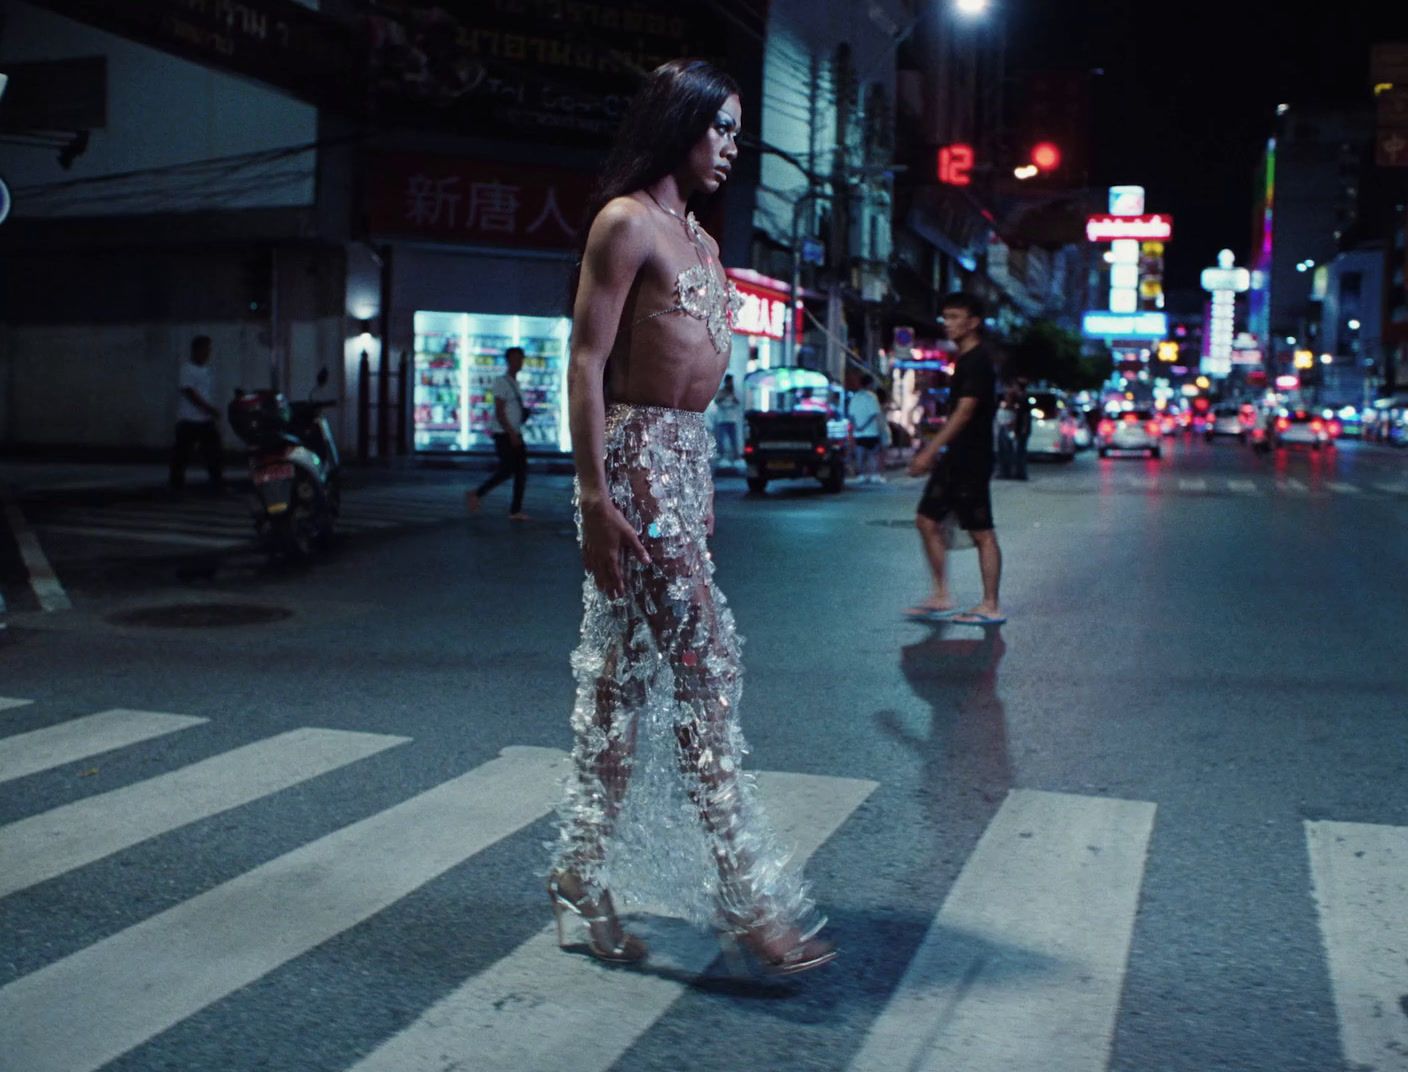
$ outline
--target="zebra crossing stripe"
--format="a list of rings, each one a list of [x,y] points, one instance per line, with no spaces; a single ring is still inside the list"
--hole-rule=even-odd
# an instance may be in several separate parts
[[[1,897],[85,865],[146,840],[250,802],[406,742],[410,738],[312,728],[302,728],[247,745],[157,777],[62,806],[0,828],[0,857],[6,864],[0,874]]]
[[[1334,492],[1344,494],[1360,494],[1360,488],[1355,485],[1337,481],[1328,481],[1328,487]]]
[[[213,533],[228,532],[236,535],[247,534],[252,526],[249,516],[204,517],[115,509],[67,513],[59,523],[85,524],[106,527]]]
[[[0,988],[0,1048],[7,1066],[31,1072],[91,1072],[193,1014],[371,916],[477,853],[545,815],[567,768],[564,753],[550,749],[513,747],[483,766],[284,855],[170,909]]]
[[[1202,478],[1180,478],[1178,482],[1180,491],[1189,491],[1202,492],[1207,490],[1207,482]]]
[[[33,731],[0,738],[0,782],[8,781],[205,723],[207,719],[136,710],[113,709]]]
[[[1251,480],[1241,479],[1229,479],[1228,486],[1231,491],[1242,494],[1258,494],[1255,482]]]
[[[1298,494],[1307,494],[1309,489],[1306,484],[1295,478],[1287,478],[1279,483],[1278,490],[1289,491]]]
[[[1408,1069],[1408,1016],[1404,1016],[1404,996],[1408,991],[1408,914],[1404,908],[1408,893],[1408,827],[1349,822],[1307,821],[1305,827],[1316,905],[1340,1027],[1341,1041],[1347,1067],[1382,1071]]]
[[[551,925],[436,1004],[413,1024],[353,1067],[352,1072],[441,1072],[464,1061],[477,1072],[605,1072],[688,988],[687,980],[703,972],[719,954],[717,941],[694,932],[671,944],[670,951],[652,950],[652,971],[616,972],[586,956],[565,954],[557,948],[555,928]],[[796,844],[796,859],[804,860],[832,835],[877,786],[873,781],[762,771],[758,776],[760,794],[783,839]]]
[[[1156,806],[1150,803],[1013,789],[978,843],[899,985],[849,1067],[850,1072],[952,1072],[1102,1072],[1106,1068]]]
[[[5,697],[0,697],[0,711],[8,710],[29,705],[34,702],[30,700],[9,698]]]
[[[1376,489],[1384,493],[1392,495],[1399,495],[1408,494],[1408,485],[1384,483],[1381,482],[1374,485]]]

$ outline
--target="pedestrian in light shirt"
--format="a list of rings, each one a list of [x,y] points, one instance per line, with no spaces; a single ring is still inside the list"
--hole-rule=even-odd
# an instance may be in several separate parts
[[[183,364],[179,375],[175,442],[170,463],[169,484],[174,492],[184,489],[186,471],[192,446],[199,446],[209,475],[211,487],[216,490],[223,490],[222,447],[217,424],[221,413],[214,403],[213,371],[210,366],[212,346],[210,337],[201,334],[192,340],[189,360]]]
[[[499,463],[493,473],[475,490],[467,494],[467,506],[472,513],[478,511],[486,494],[512,476],[513,486],[509,515],[512,520],[529,520],[523,509],[523,500],[527,475],[527,454],[522,429],[528,414],[517,379],[526,357],[522,347],[513,346],[506,349],[507,372],[492,382],[491,389],[494,399],[494,415],[491,425],[491,432]]]

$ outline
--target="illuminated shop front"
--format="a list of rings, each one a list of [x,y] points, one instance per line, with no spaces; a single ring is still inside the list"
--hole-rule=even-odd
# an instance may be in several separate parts
[[[734,322],[734,336],[728,371],[739,384],[750,373],[783,365],[785,360],[789,285],[751,270],[728,268],[725,272],[743,297],[743,304]]]

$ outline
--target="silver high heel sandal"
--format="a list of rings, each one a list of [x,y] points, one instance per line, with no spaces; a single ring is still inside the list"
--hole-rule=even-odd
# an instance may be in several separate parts
[[[773,976],[795,975],[824,965],[836,959],[839,951],[831,944],[812,935],[800,935],[793,946],[780,955],[770,954],[765,948],[762,938],[751,930],[740,933],[721,933],[720,940],[726,959],[734,973],[740,975],[749,974],[749,963],[764,975]]]
[[[594,928],[598,926],[608,925],[615,921],[615,915],[588,915],[583,911],[581,900],[574,901],[562,891],[558,875],[554,874],[548,877],[547,890],[557,926],[558,942],[560,949],[567,946],[564,929],[564,915],[571,914],[581,921],[587,932],[587,949],[592,956],[605,962],[620,964],[631,964],[643,962],[649,953],[645,942],[622,930],[619,942],[609,945],[601,943]]]

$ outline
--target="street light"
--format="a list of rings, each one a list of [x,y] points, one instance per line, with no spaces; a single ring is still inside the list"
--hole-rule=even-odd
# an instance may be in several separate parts
[[[967,17],[977,18],[986,14],[990,6],[990,0],[955,0],[955,8],[961,14]]]

